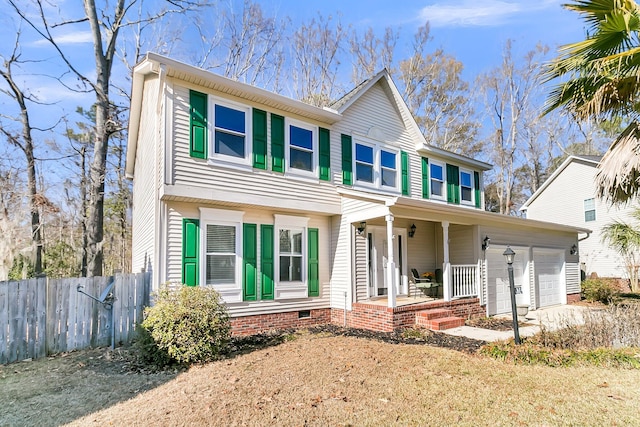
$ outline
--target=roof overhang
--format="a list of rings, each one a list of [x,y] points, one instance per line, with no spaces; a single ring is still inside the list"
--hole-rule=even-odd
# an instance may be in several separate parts
[[[422,143],[415,147],[417,152],[428,157],[434,155],[441,158],[454,160],[458,164],[464,165],[474,169],[486,171],[493,169],[493,165],[458,154],[436,147],[426,143]]]
[[[133,72],[132,93],[129,125],[126,173],[129,178],[133,177],[135,157],[142,105],[144,78],[150,74],[160,74],[162,69],[165,76],[186,82],[278,110],[284,113],[288,113],[329,125],[336,123],[342,119],[342,115],[335,110],[325,107],[318,107],[272,92],[218,75],[200,68],[196,67],[153,53],[147,53],[143,59],[134,67]]]

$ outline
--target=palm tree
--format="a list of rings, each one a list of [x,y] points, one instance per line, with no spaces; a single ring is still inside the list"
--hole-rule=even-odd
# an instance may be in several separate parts
[[[638,275],[640,267],[640,233],[638,224],[632,225],[622,222],[615,222],[605,225],[601,231],[602,243],[606,243],[621,254],[625,262],[625,267],[630,280],[631,290],[637,293],[640,289],[638,282]],[[640,208],[635,208],[631,215],[636,221],[640,222]]]
[[[637,120],[640,112],[640,7],[634,0],[577,0],[563,7],[580,13],[588,28],[587,38],[583,41],[563,46],[559,50],[559,56],[546,66],[545,73],[546,80],[567,79],[553,88],[548,98],[545,113],[562,108],[580,118],[602,119],[616,117],[624,117],[630,121],[630,125],[612,145],[601,162],[596,180],[599,196],[615,203],[624,203],[635,197],[640,190],[640,124]]]

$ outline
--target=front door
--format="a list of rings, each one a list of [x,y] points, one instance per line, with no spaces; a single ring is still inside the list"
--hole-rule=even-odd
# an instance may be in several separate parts
[[[387,274],[388,262],[388,241],[385,227],[370,226],[368,236],[368,259],[369,293],[369,297],[384,296],[388,294],[388,278]],[[406,248],[405,249],[406,234],[403,229],[394,230],[394,242],[397,242],[394,254],[394,262],[396,266],[396,281],[398,286],[396,288],[396,295],[407,292],[404,275],[406,270],[405,260]]]

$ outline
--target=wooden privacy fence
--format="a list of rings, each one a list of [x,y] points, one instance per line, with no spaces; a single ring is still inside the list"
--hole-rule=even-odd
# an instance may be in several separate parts
[[[129,342],[132,338],[135,325],[142,321],[143,309],[149,303],[150,283],[150,272],[110,277],[49,279],[45,277],[20,281],[0,282],[0,364],[13,362],[30,358],[34,359],[56,353],[92,347]],[[111,305],[102,303],[90,297],[100,298],[111,280],[115,280],[111,293],[115,298]]]

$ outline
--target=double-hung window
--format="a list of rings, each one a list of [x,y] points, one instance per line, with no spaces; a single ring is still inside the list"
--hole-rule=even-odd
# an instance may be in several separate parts
[[[308,286],[309,263],[308,258],[308,218],[284,215],[274,215],[275,241],[275,263],[276,268],[275,275],[277,282],[275,286],[275,299],[305,298],[309,295]]]
[[[355,163],[356,181],[372,184],[374,183],[374,148],[370,146],[356,143],[355,146]]]
[[[595,199],[593,198],[589,198],[591,199],[585,199],[584,202],[584,214],[585,222],[589,222],[594,221],[596,220]]]
[[[298,174],[316,176],[316,171],[318,160],[318,144],[317,140],[318,136],[317,128],[297,121],[287,119],[287,130],[286,134],[289,171]]]
[[[236,245],[237,239],[236,233],[237,227],[230,225],[206,224],[206,278],[205,283],[208,285],[236,284],[236,276],[237,254]]]
[[[300,228],[283,228],[279,230],[279,256],[280,282],[302,282],[304,270],[303,261],[303,242],[304,230]]]
[[[429,165],[430,169],[430,180],[431,196],[434,198],[438,198],[443,199],[445,195],[444,192],[445,183],[444,178],[444,168],[443,164],[436,162],[432,161]]]
[[[473,199],[474,191],[473,181],[473,177],[472,173],[468,171],[460,170],[460,185],[461,199],[461,203],[466,204],[473,204],[474,200]]]

